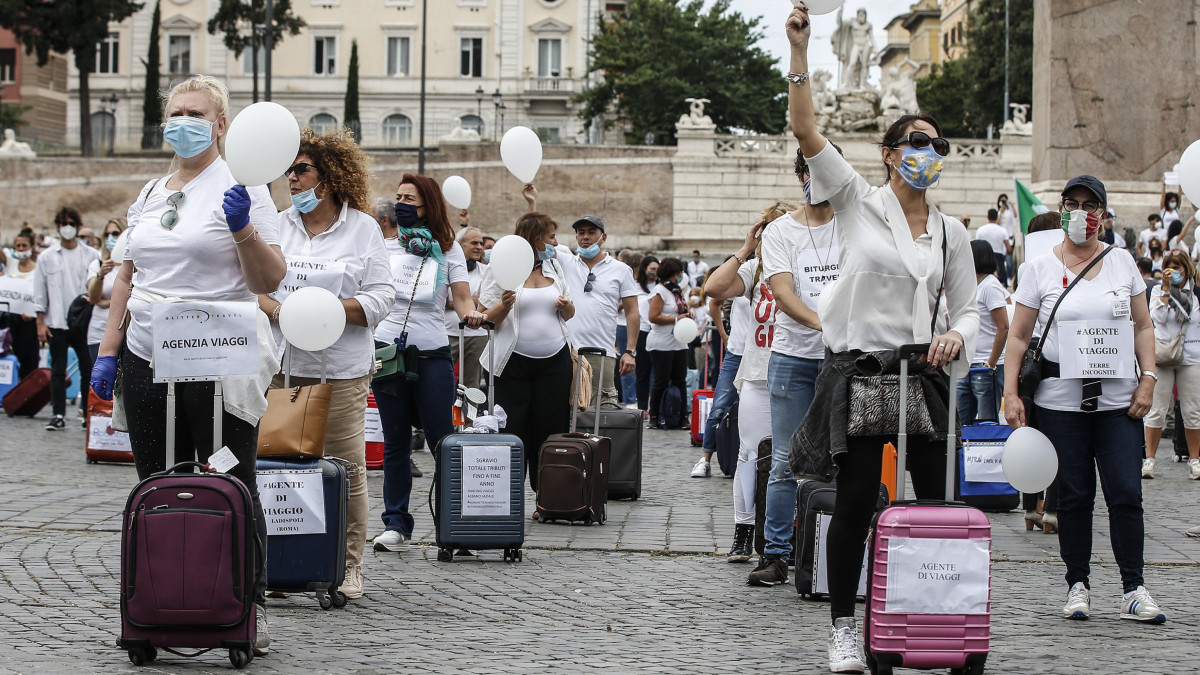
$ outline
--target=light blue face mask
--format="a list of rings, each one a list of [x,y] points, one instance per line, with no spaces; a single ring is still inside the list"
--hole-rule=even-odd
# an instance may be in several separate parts
[[[580,256],[587,259],[594,258],[600,251],[600,247],[599,243],[594,243],[586,248],[578,247],[574,251]]]
[[[118,236],[114,235],[110,235],[106,237],[104,244],[106,249],[112,252],[118,240]]]
[[[189,158],[199,155],[210,147],[213,142],[212,136],[213,122],[188,116],[177,116],[169,118],[163,133],[164,139],[169,143],[177,155],[182,158]]]
[[[544,246],[544,250],[538,252],[538,259],[542,261],[546,261],[551,259],[554,257],[555,251],[554,247],[551,244],[547,243]]]
[[[493,249],[485,249],[483,256],[483,261],[486,263],[490,263],[491,254]]]
[[[902,146],[901,150],[902,156],[901,162],[896,167],[899,174],[906,183],[915,190],[923,191],[934,185],[939,178],[943,168],[943,159],[930,145],[923,148],[914,148],[910,146]]]
[[[1170,282],[1172,286],[1178,286],[1182,285],[1183,281],[1183,275],[1182,271],[1178,270],[1172,270],[1170,276]]]
[[[306,214],[312,212],[322,200],[315,195],[315,189],[321,185],[319,184],[308,190],[295,194],[291,195],[291,200],[295,208],[300,212]]]

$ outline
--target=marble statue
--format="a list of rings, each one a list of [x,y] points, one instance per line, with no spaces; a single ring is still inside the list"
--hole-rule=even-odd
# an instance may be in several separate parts
[[[832,46],[840,64],[839,90],[855,91],[869,88],[868,80],[869,70],[876,47],[872,24],[867,21],[867,11],[861,7],[857,12],[855,20],[848,22],[843,21],[841,7],[837,14],[837,27],[832,36]]]
[[[17,141],[15,136],[15,132],[11,129],[5,129],[3,133],[4,140],[0,145],[0,158],[36,158],[37,154],[33,151],[28,143]]]
[[[691,105],[689,114],[682,115],[676,125],[679,128],[711,128],[715,126],[712,120],[704,111],[705,105],[711,101],[705,98],[688,98],[684,100]]]
[[[817,70],[812,73],[810,82],[813,93],[814,107],[817,114],[831,114],[837,109],[837,99],[829,84],[832,78],[832,74],[824,70]]]
[[[1030,105],[1021,103],[1013,103],[1009,105],[1013,112],[1012,118],[1006,121],[1001,129],[1002,134],[1028,136],[1032,136],[1032,122],[1027,121],[1028,112]]]
[[[456,118],[454,127],[449,134],[441,138],[441,140],[461,142],[475,142],[480,141],[480,135],[475,129],[466,129],[462,126],[462,122],[460,118]]]
[[[915,82],[910,71],[903,71],[897,66],[890,66],[884,75],[883,90],[881,100],[881,106],[886,116],[889,112],[908,113],[916,113],[919,109],[917,98]]]

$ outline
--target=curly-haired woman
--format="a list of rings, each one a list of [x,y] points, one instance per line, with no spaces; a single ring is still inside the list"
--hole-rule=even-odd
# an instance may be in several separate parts
[[[321,354],[288,348],[290,354],[284,363],[294,387],[319,383],[324,365],[333,388],[325,441],[325,454],[352,462],[347,530],[346,575],[341,590],[351,599],[363,596],[362,556],[365,544],[368,515],[363,418],[366,414],[368,389],[374,366],[373,328],[391,311],[395,295],[386,248],[378,224],[366,211],[370,206],[367,159],[347,129],[319,135],[311,129],[304,129],[297,158],[286,173],[293,206],[279,214],[279,239],[289,268],[276,293],[259,296],[259,307],[270,316],[277,341],[282,338],[278,327],[279,308],[288,295],[301,287],[314,286],[327,289],[339,298],[346,312],[346,326],[339,340]],[[272,388],[283,387],[283,374],[275,376]]]

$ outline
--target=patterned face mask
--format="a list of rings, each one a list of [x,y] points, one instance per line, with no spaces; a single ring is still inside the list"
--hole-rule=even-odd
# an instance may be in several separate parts
[[[923,191],[935,184],[939,178],[943,168],[943,159],[930,145],[923,148],[914,148],[910,146],[903,146],[901,150],[902,156],[901,162],[896,167],[899,174],[906,183],[915,190]]]

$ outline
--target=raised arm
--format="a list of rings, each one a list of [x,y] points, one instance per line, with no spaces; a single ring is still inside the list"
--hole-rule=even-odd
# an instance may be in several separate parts
[[[809,69],[807,53],[808,45],[811,35],[811,24],[807,10],[797,7],[792,10],[786,22],[786,31],[791,47],[790,72],[804,75],[806,79],[803,83],[789,83],[789,114],[794,134],[805,157],[813,157],[826,146],[827,140],[817,129],[814,105],[808,79]]]

